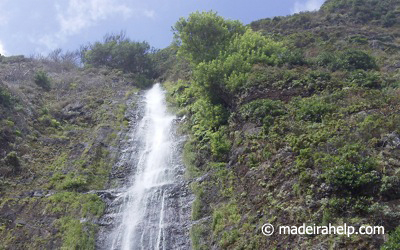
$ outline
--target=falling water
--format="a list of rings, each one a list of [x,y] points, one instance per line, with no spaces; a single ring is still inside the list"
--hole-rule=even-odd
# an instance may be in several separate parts
[[[130,144],[122,154],[120,164],[130,164],[132,171],[132,175],[125,188],[117,196],[116,202],[118,207],[114,214],[113,226],[105,240],[99,248],[104,249],[190,249],[190,242],[188,234],[190,211],[190,196],[187,191],[187,184],[183,178],[184,169],[180,161],[180,146],[183,139],[175,133],[174,124],[177,118],[167,112],[164,97],[164,92],[159,84],[155,84],[144,96],[144,114],[139,123],[130,130]]]

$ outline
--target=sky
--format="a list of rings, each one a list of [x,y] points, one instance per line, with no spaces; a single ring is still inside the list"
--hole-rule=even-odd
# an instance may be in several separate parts
[[[54,50],[60,48],[64,51],[77,49],[82,45],[102,40],[105,34],[125,31],[127,36],[135,41],[146,41],[156,48],[165,48],[171,43],[173,35],[171,28],[180,17],[187,17],[191,13],[197,11],[215,11],[224,18],[239,20],[245,24],[264,18],[278,16],[284,16],[303,11],[310,11],[318,9],[325,0],[190,0],[59,0],[0,0],[0,54],[8,56],[13,55],[24,55],[29,56],[37,54],[45,55]]]

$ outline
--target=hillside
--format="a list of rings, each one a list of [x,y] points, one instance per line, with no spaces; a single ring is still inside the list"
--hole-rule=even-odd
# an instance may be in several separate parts
[[[178,48],[178,60],[186,61],[193,73],[188,77],[166,83],[170,98],[181,114],[190,117],[184,130],[192,136],[185,146],[184,158],[191,175],[195,180],[191,187],[197,198],[192,207],[192,242],[195,249],[272,249],[276,248],[327,249],[395,249],[399,248],[400,218],[400,134],[399,93],[400,5],[399,1],[353,0],[332,0],[326,2],[319,11],[256,21],[250,24],[251,30],[234,21],[225,20],[213,13],[195,13],[177,23],[175,29]],[[336,235],[281,235],[276,233],[269,237],[261,235],[261,228],[266,222],[276,226],[287,225],[352,225],[357,228],[367,225],[384,226],[386,235]]]
[[[119,178],[111,178],[124,169],[113,169],[119,150],[119,142],[124,138],[133,109],[138,98],[138,92],[150,81],[131,69],[126,70],[120,65],[104,65],[99,58],[92,59],[101,46],[109,46],[108,41],[91,47],[80,53],[55,51],[47,57],[27,58],[20,56],[2,57],[0,61],[0,181],[0,249],[94,249],[98,220],[103,213],[106,203],[100,198],[101,193],[91,191],[117,186]],[[77,64],[80,54],[85,53],[85,68]],[[116,46],[113,51],[120,51],[120,47]],[[108,40],[113,40],[113,36],[108,36]]]
[[[120,187],[132,171],[125,166],[116,164],[129,128],[135,124],[137,104],[143,91],[155,81],[163,82],[170,108],[179,118],[179,132],[187,137],[182,155],[186,168],[186,177],[196,198],[191,207],[191,233],[192,249],[400,249],[400,2],[396,0],[327,0],[319,11],[262,19],[245,26],[239,21],[224,19],[214,12],[196,12],[177,21],[173,29],[175,37],[170,47],[155,51],[145,42],[135,42],[125,37],[124,33],[106,35],[103,41],[87,45],[75,52],[54,51],[46,57],[0,56],[0,249],[95,249],[99,228],[107,223],[102,216],[113,197],[105,189]],[[322,226],[348,224],[358,229],[364,226],[383,226],[386,234],[358,235],[304,235],[286,234],[263,235],[262,228],[268,222],[276,227],[309,225]],[[176,189],[170,196],[177,196]]]

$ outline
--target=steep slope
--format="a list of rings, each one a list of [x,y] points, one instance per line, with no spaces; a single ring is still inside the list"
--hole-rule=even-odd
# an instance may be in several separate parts
[[[118,144],[128,123],[125,111],[134,107],[138,90],[133,83],[132,76],[121,71],[104,68],[78,68],[71,58],[33,58],[15,57],[2,57],[0,64],[0,159],[0,249],[56,249],[62,247],[66,249],[93,249],[98,217],[102,215],[105,204],[97,194],[87,191],[103,189],[109,181],[109,175],[118,151]]]
[[[258,249],[291,248],[313,249],[374,248],[395,249],[399,246],[400,200],[400,153],[399,51],[399,1],[356,0],[325,2],[320,11],[257,21],[250,25],[253,31],[234,30],[229,20],[223,21],[213,13],[195,13],[176,25],[176,38],[183,44],[196,41],[196,35],[205,36],[201,25],[212,22],[218,27],[207,35],[227,40],[220,43],[226,45],[213,57],[193,61],[190,46],[180,46],[178,54],[191,65],[193,75],[166,84],[170,97],[182,114],[189,117],[185,130],[192,135],[185,147],[184,158],[193,178],[192,188],[197,197],[192,208],[192,240],[194,249]],[[364,225],[384,226],[386,234],[340,236],[336,235],[286,235],[277,233],[269,237],[262,235],[261,228],[266,222],[276,226],[309,225],[321,226],[346,224],[359,228]],[[225,31],[235,33],[226,36]],[[192,39],[185,40],[188,33]],[[254,31],[260,31],[264,38]]]

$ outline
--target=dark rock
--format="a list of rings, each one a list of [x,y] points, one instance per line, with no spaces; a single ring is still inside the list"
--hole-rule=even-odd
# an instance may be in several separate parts
[[[37,191],[33,191],[33,197],[44,197],[46,194],[46,192],[42,190],[35,190]]]
[[[386,147],[387,148],[396,149],[394,148],[400,149],[400,136],[396,133],[394,132],[384,136],[381,141],[382,146]]]
[[[18,224],[21,225],[26,225],[27,223],[23,220],[22,220],[19,219],[15,221],[15,224],[18,225]]]
[[[32,191],[26,191],[21,193],[15,198],[26,198],[33,197],[34,192]]]

